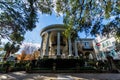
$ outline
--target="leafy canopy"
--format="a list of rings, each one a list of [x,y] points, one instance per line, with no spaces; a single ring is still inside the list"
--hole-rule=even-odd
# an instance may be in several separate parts
[[[41,13],[46,14],[50,14],[52,13],[51,10],[52,5],[49,3],[52,3],[48,0],[0,0],[0,38],[7,38],[12,41],[15,42],[19,43],[24,40],[24,35],[26,32],[27,31],[31,31],[36,27],[36,23],[38,18],[37,19],[37,15],[38,9]]]
[[[20,47],[21,42],[24,40],[24,35],[26,32],[27,31],[31,31],[36,27],[36,23],[38,19],[37,16],[38,11],[42,13],[43,14],[52,14],[52,9],[53,5],[51,4],[51,0],[0,0],[0,42],[1,44],[1,40],[2,38],[6,38],[11,41],[7,43],[6,43],[4,47],[4,51],[6,51],[6,53],[4,57],[5,59],[12,53],[14,53],[18,51]]]
[[[63,33],[66,35],[70,34],[72,30],[72,35],[75,36],[73,35],[77,36],[77,33],[83,31],[87,32],[85,33],[90,33],[93,35],[94,35],[99,32],[99,33],[106,34],[112,33],[118,36],[120,36],[120,0],[1,0],[0,3],[0,37],[2,38],[6,37],[11,40],[19,43],[24,40],[24,36],[25,32],[29,30],[29,31],[33,30],[36,26],[36,23],[38,19],[37,16],[37,12],[39,11],[43,14],[52,14],[54,9],[52,8],[56,8],[56,11],[58,15],[61,15],[62,13],[64,20],[62,21],[66,24],[65,25],[69,27],[67,31]],[[109,21],[105,24],[103,24],[104,20]],[[111,18],[115,18],[114,19],[110,21],[110,20]]]
[[[9,54],[14,54],[15,53],[20,49],[20,45],[17,44],[13,42],[14,43],[7,42],[9,43],[6,43],[4,47],[4,51],[6,51],[5,55],[4,56],[4,60],[5,60],[11,55]]]
[[[120,20],[120,0],[56,0],[56,10],[58,13],[58,15],[63,14],[64,19],[64,23],[68,26],[73,28],[70,28],[76,31],[74,32],[85,31],[86,33],[90,33],[89,32],[93,35],[95,35],[97,33],[105,34],[108,33],[106,34],[112,33],[117,34],[115,35],[120,36],[120,22],[119,24]],[[104,22],[106,21],[104,20],[109,21],[105,24],[102,22]],[[111,17],[112,18],[114,18],[114,19],[110,21]],[[72,30],[67,30],[70,31]]]

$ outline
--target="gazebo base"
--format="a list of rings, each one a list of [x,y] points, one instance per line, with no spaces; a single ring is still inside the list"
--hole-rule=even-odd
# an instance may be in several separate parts
[[[57,55],[57,59],[61,59],[61,56],[59,55]]]
[[[43,58],[46,59],[44,58],[49,58],[49,56],[44,55]]]

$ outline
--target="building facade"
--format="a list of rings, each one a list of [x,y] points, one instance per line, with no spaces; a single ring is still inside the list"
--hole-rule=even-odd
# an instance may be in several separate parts
[[[102,60],[100,59],[105,60],[108,55],[113,57],[113,59],[120,59],[119,55],[116,51],[116,47],[115,43],[116,45],[116,40],[114,36],[108,35],[110,36],[102,36],[97,34],[95,40],[95,45],[96,43],[95,48],[95,52],[97,55],[96,56],[98,60]]]
[[[56,57],[63,58],[71,58],[69,57],[77,58],[81,57],[86,58],[96,58],[93,44],[94,40],[95,39],[90,39],[86,38],[85,40],[85,38],[83,39],[72,41],[72,40],[70,36],[72,35],[68,35],[67,39],[63,34],[63,33],[66,29],[66,27],[64,25],[60,24],[55,24],[53,25],[48,26],[44,28],[43,28],[40,34],[40,35],[42,38],[40,53],[40,57],[42,58],[46,57],[51,58],[58,58]]]
[[[94,45],[95,43],[93,38],[82,38],[79,40],[77,40],[77,48],[78,50],[77,51],[79,55],[79,57],[82,56],[86,58],[86,57],[90,59],[96,59],[96,55],[95,51],[94,47],[95,49]]]
[[[78,57],[93,59],[102,60],[106,60],[106,58],[108,55],[113,57],[115,59],[120,59],[120,54],[116,52],[116,40],[114,36],[104,36],[96,35],[96,37],[94,38],[83,38],[77,39],[73,41],[72,40],[70,36],[72,35],[68,35],[67,39],[63,34],[63,33],[66,29],[66,27],[62,24],[53,24],[55,25],[50,25],[42,29],[41,33],[40,34],[40,35],[42,38],[40,53],[40,57],[42,58],[46,57],[51,58],[58,58],[56,57],[63,58],[69,58],[71,57],[76,58],[80,58]]]

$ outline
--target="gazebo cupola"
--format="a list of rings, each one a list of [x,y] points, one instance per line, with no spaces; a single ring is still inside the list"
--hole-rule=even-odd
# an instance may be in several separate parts
[[[40,35],[42,37],[41,48],[40,52],[41,56],[41,58],[45,57],[54,58],[58,57],[65,58],[71,56],[73,56],[72,51],[72,45],[70,35],[67,39],[63,34],[63,33],[66,29],[66,27],[62,24],[53,24],[55,25],[50,25],[42,29]]]

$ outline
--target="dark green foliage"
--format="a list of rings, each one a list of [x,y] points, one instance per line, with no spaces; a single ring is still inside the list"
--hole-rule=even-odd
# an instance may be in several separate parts
[[[44,13],[47,14],[52,14],[52,9],[54,5],[52,4],[52,0],[38,0],[37,5],[38,3],[38,8],[43,15]]]
[[[87,67],[80,67],[80,70],[85,70],[87,71],[85,72],[90,72],[86,70],[96,70],[92,67],[90,66]]]
[[[54,59],[40,59],[37,64],[39,64],[37,65],[41,68],[51,68],[51,70],[53,65]]]
[[[57,7],[56,12],[57,10],[58,14],[63,14],[64,21],[63,19],[64,24],[71,28],[71,30],[74,29],[76,30],[76,33],[83,31],[87,34],[86,35],[90,33],[93,35],[95,35],[97,33],[107,34],[111,33],[109,34],[114,34],[118,36],[119,31],[118,30],[120,23],[119,19],[120,19],[119,15],[120,11],[120,2],[119,0],[113,1],[109,0],[105,1],[107,0],[97,0],[99,1],[93,0],[85,0],[87,1],[83,0],[57,0],[57,4],[56,2]],[[104,22],[105,23],[104,19],[105,20],[107,20],[107,21],[111,19],[111,17],[116,17],[113,21],[107,22],[106,22],[107,24],[103,24],[103,20]],[[70,30],[67,30],[68,33]],[[116,28],[117,26],[117,30]]]
[[[27,67],[26,71],[29,72],[34,72],[32,73],[39,72],[43,72],[41,73],[46,72],[44,73],[48,72],[46,73],[51,72],[56,72],[54,73],[58,72],[58,73],[62,72],[66,73],[69,72],[67,73],[72,72],[76,72],[74,73],[78,72],[82,72],[86,73],[87,72],[88,73],[93,72],[97,72],[97,69],[95,68],[96,66],[95,65],[91,65],[92,64],[93,64],[95,63],[91,63],[90,65],[87,66],[85,66],[85,61],[87,60],[81,59],[41,59],[39,60],[34,62],[33,60],[32,63],[27,63],[30,65],[27,65]],[[35,66],[34,64],[37,62],[37,63]]]
[[[38,64],[38,67],[41,68],[47,68],[52,69],[54,65],[55,66],[57,67],[55,68],[59,70],[66,69],[76,68],[76,64],[77,64],[81,67],[84,66],[84,60],[78,59],[40,59],[37,64]]]
[[[6,38],[15,42],[20,43],[24,40],[24,35],[26,32],[27,31],[31,31],[36,27],[36,23],[38,19],[37,16],[38,8],[40,12],[44,14],[52,14],[52,9],[53,5],[51,4],[51,0],[9,0],[11,1],[7,0],[1,0],[0,3],[0,12],[1,10],[0,15],[0,38]]]
[[[86,35],[90,33],[90,31],[93,35],[99,32],[103,34],[114,32],[118,37],[119,35],[119,30],[115,28],[116,27],[120,28],[119,27],[119,23],[120,19],[119,15],[120,11],[120,1],[118,0],[114,1],[98,1],[98,2],[94,0],[56,0],[56,4],[51,0],[25,0],[25,2],[22,1],[24,0],[15,0],[17,1],[11,0],[13,1],[5,0],[1,0],[0,3],[1,14],[0,17],[0,35],[2,38],[6,37],[14,41],[18,41],[18,43],[23,40],[24,40],[24,35],[26,31],[30,30],[30,31],[36,27],[37,15],[37,10],[39,9],[40,12],[44,14],[52,14],[53,9],[56,5],[56,10],[58,13],[58,15],[63,15],[63,21],[67,27],[69,27],[64,34],[65,34],[65,36],[69,35],[71,32],[72,36],[70,37],[78,37],[77,34],[78,32],[85,31],[86,33]],[[103,25],[101,24],[104,19],[108,19],[112,16],[113,16],[117,17],[111,22],[107,24]],[[113,25],[111,27],[111,23],[115,25]],[[19,38],[16,38],[16,36],[19,36]],[[113,26],[115,29],[112,29]]]
[[[27,22],[26,21],[27,26],[26,24],[27,30],[33,31],[31,30],[36,27],[37,15],[37,9],[35,5],[36,1],[37,0],[28,0],[28,4],[29,3],[27,6],[29,7],[25,7],[26,12],[27,14],[26,18]]]
[[[20,49],[20,45],[13,42],[14,43],[7,42],[9,43],[6,43],[4,47],[4,51],[6,51],[5,55],[4,56],[4,60],[5,60],[9,57],[10,53],[13,54],[19,50]]]
[[[2,62],[3,66],[0,66],[0,72],[7,73],[7,72],[20,71],[25,71],[26,69],[26,64],[29,62],[24,62],[20,63],[22,62],[18,63],[17,63],[13,61],[8,61],[4,63],[3,64]]]
[[[117,68],[120,70],[120,60],[114,60],[114,62]]]
[[[37,26],[35,24],[37,20],[37,16],[36,13],[37,15],[36,8],[34,6],[35,3],[34,0],[28,0],[28,1],[26,0],[27,3],[23,2],[23,0],[19,0],[13,1],[15,0],[9,1],[5,0],[1,0],[0,3],[0,10],[1,8],[0,17],[0,35],[2,38],[6,38],[10,39],[19,43],[24,40],[24,35],[27,30],[31,30],[30,31]],[[34,2],[31,2],[32,1]]]

